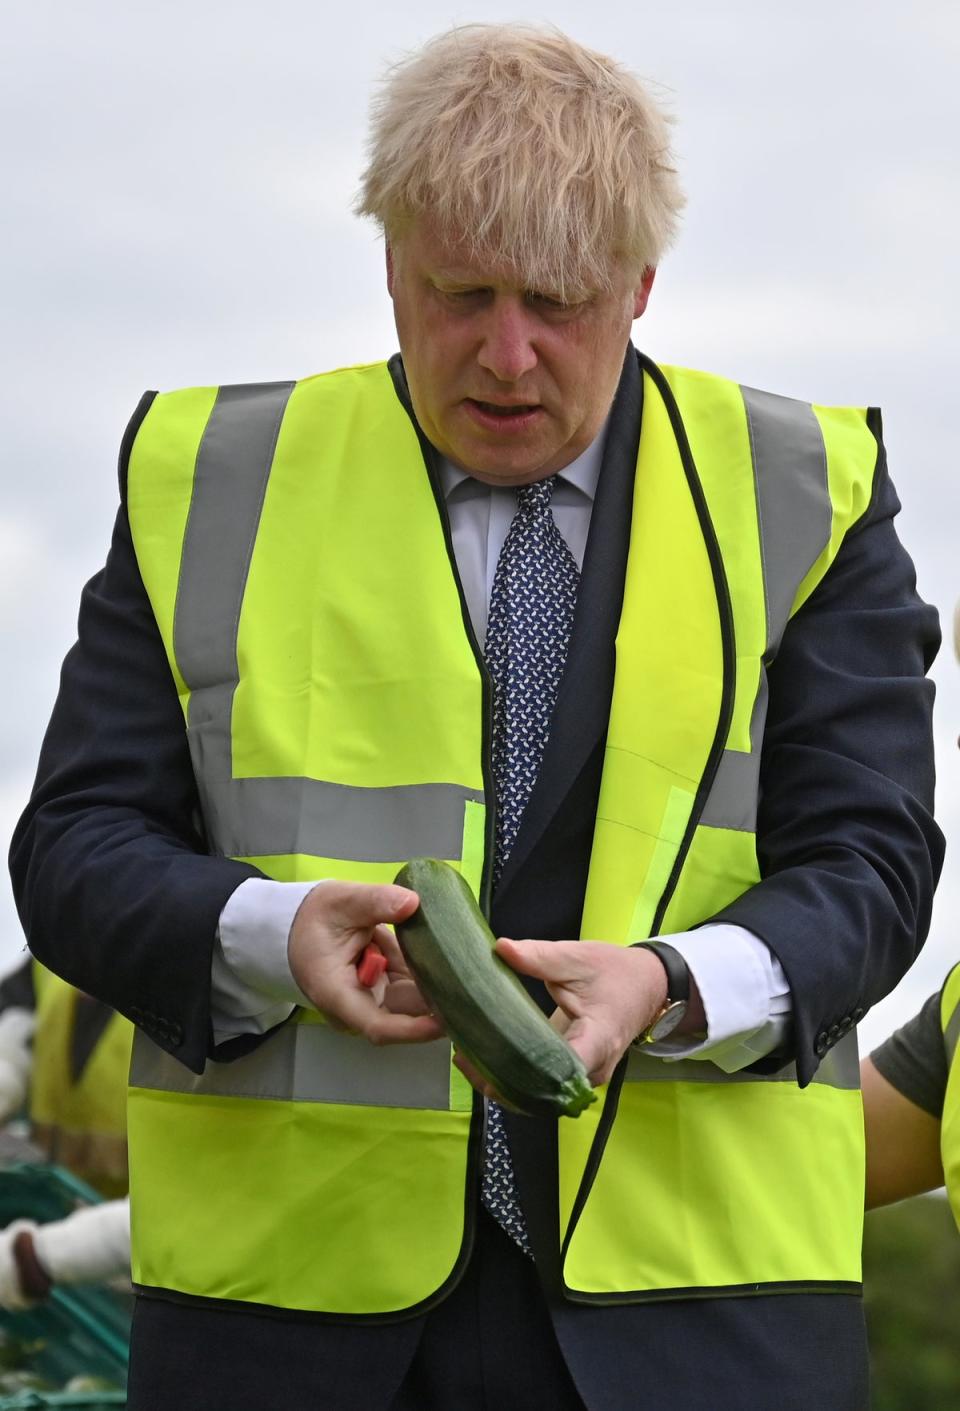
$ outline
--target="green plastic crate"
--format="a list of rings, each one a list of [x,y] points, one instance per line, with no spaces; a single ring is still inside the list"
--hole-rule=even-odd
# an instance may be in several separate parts
[[[52,1290],[50,1298],[33,1308],[13,1313],[0,1308],[0,1332],[24,1346],[24,1368],[61,1388],[78,1373],[105,1378],[121,1389],[116,1392],[78,1392],[21,1390],[0,1395],[0,1411],[23,1411],[27,1408],[97,1408],[124,1407],[132,1297],[107,1287],[90,1285]],[[100,1202],[100,1195],[59,1166],[37,1163],[0,1167],[0,1227],[19,1217],[43,1223],[63,1217],[79,1206]]]
[[[5,1411],[39,1411],[43,1408],[86,1408],[86,1411],[107,1411],[107,1408],[123,1408],[126,1404],[126,1396],[124,1392],[110,1393],[49,1393],[27,1392],[11,1397],[0,1399],[0,1406]]]

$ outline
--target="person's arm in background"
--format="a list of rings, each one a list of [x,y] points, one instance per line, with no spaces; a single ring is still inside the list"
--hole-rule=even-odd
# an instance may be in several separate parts
[[[866,1141],[866,1208],[884,1205],[940,1187],[944,1181],[940,1144],[940,1124],[948,1073],[940,1019],[940,993],[931,996],[919,1012],[860,1064]]]

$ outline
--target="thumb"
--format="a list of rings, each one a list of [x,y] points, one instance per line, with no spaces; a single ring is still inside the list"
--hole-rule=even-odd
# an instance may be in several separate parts
[[[391,884],[349,885],[339,896],[332,898],[331,917],[337,923],[348,928],[371,927],[381,923],[393,923],[407,919],[420,906],[417,893],[407,888]]]
[[[562,984],[576,981],[581,973],[576,943],[532,940],[517,941],[501,937],[496,943],[495,949],[498,955],[517,972],[549,982]]]

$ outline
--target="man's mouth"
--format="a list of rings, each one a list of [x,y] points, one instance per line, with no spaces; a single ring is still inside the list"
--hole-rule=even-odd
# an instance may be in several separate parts
[[[540,410],[539,404],[521,403],[497,403],[469,397],[467,400],[486,415],[505,420],[515,419],[529,415]]]

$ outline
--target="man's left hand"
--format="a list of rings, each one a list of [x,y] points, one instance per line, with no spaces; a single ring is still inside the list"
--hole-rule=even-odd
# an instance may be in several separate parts
[[[596,1086],[608,1082],[624,1052],[662,1008],[667,994],[666,974],[655,954],[641,947],[625,948],[601,942],[582,941],[572,942],[498,939],[496,953],[517,972],[542,980],[558,1007],[549,1020],[583,1060],[591,1082]],[[699,997],[691,994],[691,1008],[697,1010]]]

